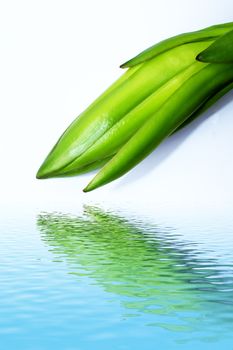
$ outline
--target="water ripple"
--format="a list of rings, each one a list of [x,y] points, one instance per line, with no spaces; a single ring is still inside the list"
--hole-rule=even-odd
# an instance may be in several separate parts
[[[233,343],[232,329],[233,321],[233,250],[232,240],[220,244],[221,240],[217,234],[210,236],[210,244],[209,248],[201,241],[185,238],[184,234],[173,228],[146,222],[140,218],[130,217],[102,210],[96,207],[85,206],[83,214],[77,216],[59,213],[41,213],[37,218],[37,230],[30,225],[21,225],[17,231],[9,225],[1,228],[1,252],[0,331],[3,349],[73,349],[85,350],[90,349],[154,349],[154,344],[159,344],[159,349],[192,349],[197,346],[201,349],[209,349],[229,348]],[[206,233],[200,228],[204,238]]]

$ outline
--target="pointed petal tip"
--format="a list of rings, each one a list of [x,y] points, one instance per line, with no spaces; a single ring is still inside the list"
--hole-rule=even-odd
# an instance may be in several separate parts
[[[45,179],[50,178],[54,176],[54,171],[49,170],[46,164],[44,162],[39,169],[36,174],[36,178],[39,179]]]
[[[36,179],[45,179],[49,177],[50,176],[42,171],[41,170],[40,168],[36,174]]]
[[[61,162],[59,165],[57,161],[56,164],[52,158],[52,162],[50,156],[50,154],[44,161],[41,165],[36,175],[36,178],[39,179],[45,179],[55,177],[55,176],[63,174],[62,170],[64,166],[61,165]]]
[[[94,190],[99,187],[94,181],[91,181],[83,190],[84,193],[90,192]]]
[[[48,158],[46,158],[41,165],[38,170],[36,174],[36,178],[39,179],[45,179],[49,177],[50,177],[51,171],[48,160],[46,159]]]
[[[83,190],[84,194],[85,193],[92,191],[91,187],[90,189],[88,184]]]
[[[134,58],[132,59],[131,59],[127,61],[120,65],[120,68],[124,69],[131,68],[138,65],[139,64],[143,62],[143,61]]]
[[[36,179],[43,179],[44,177],[44,175],[42,171],[41,172],[41,167],[40,167],[36,174]]]
[[[202,55],[202,53],[201,53],[196,56],[196,60],[200,62],[204,62]]]
[[[39,176],[41,175],[37,173],[36,175],[36,179],[42,179],[44,177]]]
[[[121,64],[120,67],[122,69],[128,68],[128,65],[126,61],[125,63]]]

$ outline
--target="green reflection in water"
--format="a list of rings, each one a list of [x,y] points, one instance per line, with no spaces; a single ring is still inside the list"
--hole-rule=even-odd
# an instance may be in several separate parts
[[[161,327],[175,331],[185,331],[200,327],[200,319],[203,323],[203,317],[208,324],[215,323],[217,327],[221,316],[225,316],[226,309],[229,305],[228,295],[223,294],[218,290],[225,282],[224,276],[217,273],[214,268],[214,262],[198,258],[193,247],[191,250],[189,244],[180,241],[174,231],[170,229],[162,229],[155,226],[151,226],[134,219],[128,220],[112,213],[102,211],[98,208],[86,206],[83,215],[78,217],[60,214],[40,214],[37,223],[42,234],[42,238],[51,248],[57,259],[64,260],[69,263],[70,272],[79,276],[88,276],[95,283],[101,286],[107,292],[118,295],[129,316],[143,313],[158,315],[152,323]],[[218,307],[223,312],[218,312]]]

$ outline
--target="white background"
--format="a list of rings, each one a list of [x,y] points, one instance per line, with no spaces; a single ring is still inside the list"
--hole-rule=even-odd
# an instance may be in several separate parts
[[[192,125],[166,141],[147,159],[129,174],[114,183],[88,194],[82,193],[82,189],[94,174],[70,179],[35,180],[35,173],[46,155],[62,132],[76,116],[121,74],[120,64],[154,43],[160,40],[182,32],[196,30],[210,25],[233,20],[233,0],[152,1],[152,0],[114,1],[42,0],[38,1],[28,0],[6,0],[0,2],[0,92],[1,100],[0,104],[1,132],[0,142],[1,162],[0,187],[2,204],[12,205],[18,203],[51,203],[66,201],[76,203],[92,201],[125,201],[141,205],[143,211],[154,203],[161,205],[169,203],[183,211],[185,209],[204,211],[208,208],[215,209],[217,214],[233,208],[233,100],[233,93],[229,93],[224,99]]]

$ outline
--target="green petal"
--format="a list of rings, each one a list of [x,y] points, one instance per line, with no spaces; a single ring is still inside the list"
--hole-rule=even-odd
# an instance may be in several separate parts
[[[180,45],[188,43],[214,39],[225,34],[227,32],[233,28],[233,22],[229,22],[229,23],[212,26],[198,31],[193,32],[185,33],[169,38],[158,43],[145,50],[133,58],[126,62],[119,67],[123,68],[132,67],[138,64],[148,60],[164,52]]]
[[[200,53],[197,57],[198,62],[199,61],[213,63],[233,63],[233,30],[231,30],[231,31],[227,33],[219,38],[212,44],[206,49]]]

